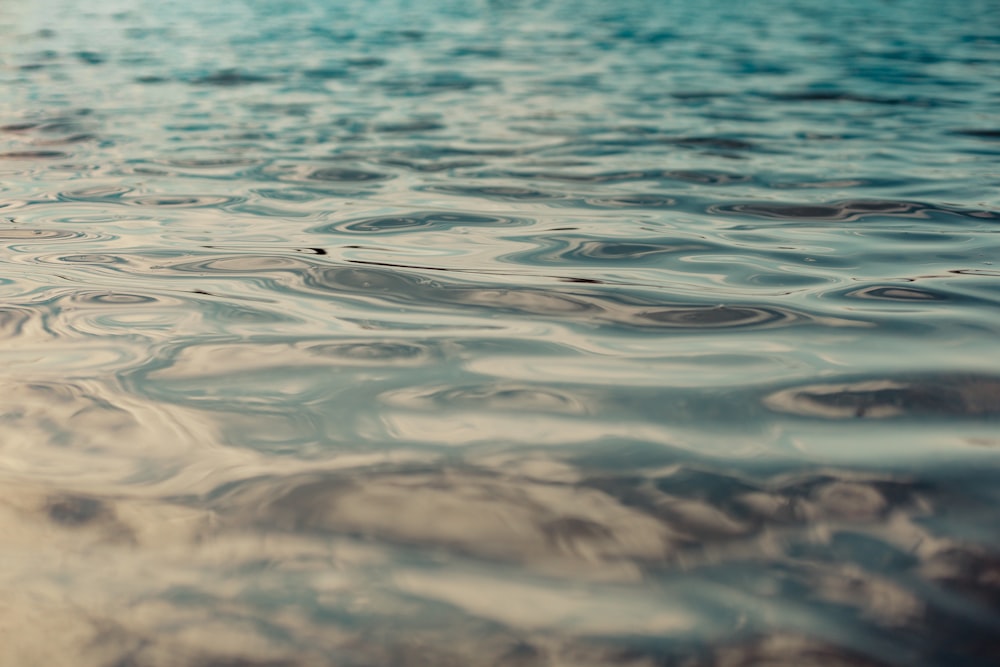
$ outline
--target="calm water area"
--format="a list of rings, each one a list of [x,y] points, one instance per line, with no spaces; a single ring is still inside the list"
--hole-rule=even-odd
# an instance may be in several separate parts
[[[28,0],[0,5],[0,667],[920,667],[997,665],[1000,648],[1000,7],[996,1],[620,0],[170,0]]]

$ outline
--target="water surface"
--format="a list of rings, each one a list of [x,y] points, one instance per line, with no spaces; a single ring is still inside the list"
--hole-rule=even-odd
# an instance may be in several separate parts
[[[988,665],[1000,651],[1000,535],[997,518],[1000,429],[1000,16],[994,3],[726,1],[707,7],[682,2],[333,0],[145,3],[41,0],[0,5],[0,388],[0,497],[3,663],[95,666],[433,666]]]

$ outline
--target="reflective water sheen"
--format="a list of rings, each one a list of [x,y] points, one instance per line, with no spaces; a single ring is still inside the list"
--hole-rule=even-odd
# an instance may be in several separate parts
[[[850,665],[915,667],[990,665],[1000,653],[1000,523],[1000,6],[993,2],[728,2],[553,0],[245,0],[228,2],[38,0],[0,3],[0,388],[1,664],[100,667],[441,667]]]

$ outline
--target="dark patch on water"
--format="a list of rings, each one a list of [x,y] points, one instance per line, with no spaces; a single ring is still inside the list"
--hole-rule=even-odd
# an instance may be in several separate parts
[[[711,306],[695,308],[674,308],[642,312],[638,315],[644,320],[668,326],[683,328],[720,328],[770,324],[795,321],[797,317],[793,314],[776,309],[760,307],[748,307]]]
[[[94,498],[79,496],[61,496],[50,499],[46,510],[50,519],[54,522],[66,527],[79,527],[109,516],[109,512],[100,501]]]
[[[376,125],[375,129],[380,132],[391,133],[416,133],[434,131],[445,129],[447,126],[441,123],[431,120],[414,120],[394,123],[381,123]]]
[[[755,326],[785,326],[810,320],[810,316],[798,311],[750,305],[735,306],[671,304],[636,298],[619,299],[595,293],[546,291],[524,288],[471,287],[455,284],[422,281],[412,276],[385,270],[327,268],[309,272],[305,277],[305,284],[313,289],[373,296],[394,303],[422,303],[440,306],[459,305],[480,310],[571,321],[584,326],[615,326],[638,330],[697,329],[715,330]],[[367,262],[387,266],[402,266],[389,263]]]
[[[361,182],[383,180],[390,177],[386,174],[356,169],[338,168],[320,168],[310,172],[307,177],[309,180],[327,182]]]
[[[840,221],[853,222],[884,218],[936,219],[944,217],[954,217],[985,220],[1000,220],[1000,212],[986,210],[964,209],[918,202],[883,200],[846,200],[824,204],[776,203],[749,203],[714,205],[709,208],[709,213],[724,214],[741,214],[766,219],[816,221]]]
[[[784,389],[765,397],[765,404],[773,409],[797,415],[835,419],[854,418],[945,418],[966,417],[982,419],[992,419],[1000,416],[1000,379],[987,376],[965,375],[940,375],[923,378],[874,378],[851,381],[822,383]]]
[[[319,79],[339,79],[349,76],[349,68],[341,67],[334,65],[304,70],[304,73],[307,77]]]
[[[807,103],[824,102],[852,102],[865,104],[896,106],[903,105],[923,107],[939,105],[945,102],[939,99],[916,97],[892,97],[868,95],[836,90],[815,90],[808,91],[781,93],[774,93],[766,95],[769,99],[785,102],[803,102]]]
[[[759,148],[757,144],[741,139],[726,137],[711,137],[689,136],[687,137],[665,137],[654,139],[657,143],[671,144],[685,147],[740,151],[755,150]]]
[[[153,296],[125,293],[123,292],[79,292],[73,295],[73,300],[79,303],[85,304],[89,303],[130,306],[145,305],[157,303],[159,299]]]
[[[743,183],[751,181],[750,177],[733,173],[686,170],[663,170],[650,169],[646,170],[579,174],[575,173],[545,171],[527,172],[508,172],[503,175],[513,178],[524,179],[532,179],[597,184],[642,181],[646,180],[667,181],[676,181],[709,185],[725,185],[735,183]]]
[[[660,238],[645,239],[638,237],[626,240],[602,239],[593,235],[552,235],[541,237],[530,237],[531,241],[540,247],[532,250],[511,255],[508,259],[527,265],[549,264],[559,265],[571,262],[583,265],[604,264],[620,264],[627,265],[646,264],[657,265],[672,258],[683,258],[722,250],[721,246],[678,239]]]
[[[988,129],[966,129],[953,131],[955,135],[967,136],[987,140],[1000,140],[1000,130]]]
[[[533,201],[554,200],[562,198],[561,194],[536,189],[511,185],[454,186],[448,185],[428,186],[423,189],[427,191],[471,197],[491,199],[502,201]]]
[[[959,301],[963,299],[959,296],[942,291],[906,286],[887,285],[883,286],[877,285],[846,291],[840,296],[848,298],[905,303],[924,302],[938,302]]]
[[[0,126],[0,131],[18,133],[37,128],[39,124],[28,122],[26,123],[16,123]]]
[[[384,58],[373,56],[358,56],[348,58],[346,62],[352,67],[370,69],[386,66],[389,62]]]
[[[430,229],[448,230],[468,226],[495,226],[526,225],[530,222],[516,218],[444,211],[425,211],[393,216],[384,216],[347,221],[314,228],[309,231],[320,233],[330,233],[335,231],[357,233],[394,233],[402,231],[416,231]]]
[[[383,80],[378,83],[389,95],[400,96],[427,96],[448,93],[468,92],[478,88],[494,88],[499,87],[499,82],[495,80],[468,76],[458,72],[443,72],[429,75],[424,74],[402,78],[392,78]]]
[[[629,194],[609,197],[592,197],[587,199],[586,203],[592,206],[612,209],[623,208],[658,209],[673,208],[679,203],[676,198],[663,196],[655,194]]]
[[[32,319],[32,311],[19,308],[3,307],[0,310],[0,338],[15,337],[21,334],[24,326]]]
[[[265,83],[274,80],[271,76],[261,74],[242,71],[235,69],[225,69],[192,79],[192,83],[200,85],[205,85],[225,87],[241,86],[259,83]]]
[[[66,153],[55,151],[37,150],[35,151],[15,151],[0,153],[0,159],[32,160],[33,159],[47,159],[66,158],[70,156]]]
[[[365,341],[333,343],[313,345],[307,348],[310,352],[333,359],[366,362],[388,362],[395,363],[399,362],[408,363],[414,361],[422,361],[434,355],[433,350],[427,347],[409,343]]]
[[[224,196],[192,194],[188,195],[150,195],[126,197],[122,197],[123,202],[141,206],[176,208],[193,208],[216,207],[235,201],[235,199]]]
[[[92,51],[80,51],[75,54],[78,59],[87,64],[92,65],[96,65],[103,64],[106,60],[106,56],[98,52]]]

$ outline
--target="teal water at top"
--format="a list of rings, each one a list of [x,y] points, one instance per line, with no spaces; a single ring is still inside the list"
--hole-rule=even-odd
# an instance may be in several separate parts
[[[604,2],[594,0],[107,2],[39,0],[0,4],[0,381],[0,530],[3,534],[0,664],[163,667],[237,665],[435,666],[991,665],[1000,651],[1000,492],[1000,5],[990,2]]]

